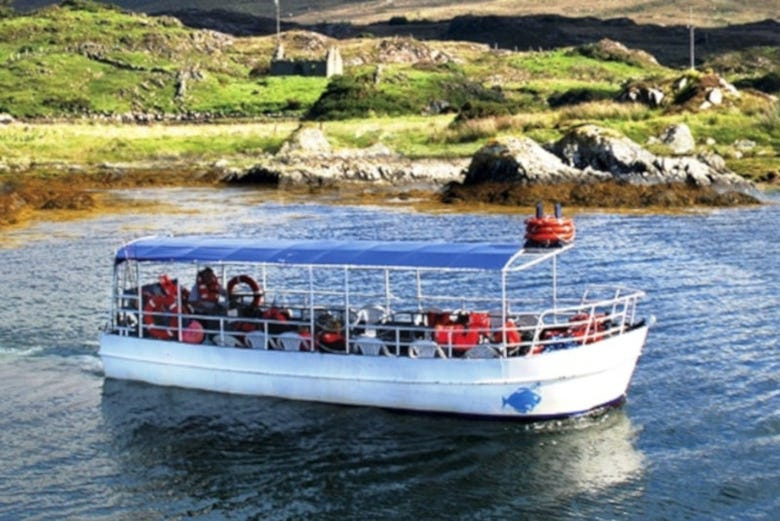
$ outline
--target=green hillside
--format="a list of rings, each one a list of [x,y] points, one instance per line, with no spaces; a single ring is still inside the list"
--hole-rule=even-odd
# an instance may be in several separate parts
[[[184,27],[178,20],[168,17],[151,17],[74,0],[27,15],[0,19],[0,110],[19,118],[59,117],[89,115],[115,115],[137,112],[156,114],[204,113],[220,116],[248,116],[289,111],[295,112],[315,101],[326,85],[322,78],[270,78],[254,77],[252,71],[258,67],[267,66],[272,42],[236,46],[233,38],[209,31],[195,31]]]
[[[289,31],[282,34],[287,57],[295,59],[320,59],[336,44],[345,60],[345,75],[332,78],[273,77],[268,74],[276,37],[235,37],[212,31],[190,29],[171,17],[154,17],[82,0],[66,0],[63,4],[24,14],[7,14],[0,19],[0,112],[25,121],[143,122],[264,121],[318,120],[337,146],[367,146],[380,142],[410,156],[463,156],[473,153],[485,140],[504,134],[525,134],[541,142],[558,138],[570,127],[589,122],[612,128],[644,144],[670,124],[682,121],[690,126],[702,147],[724,155],[735,170],[757,178],[775,170],[780,149],[780,116],[778,110],[778,49],[754,48],[722,56],[708,64],[712,71],[687,72],[660,66],[648,55],[609,41],[545,51],[508,51],[468,42],[417,40],[409,37],[332,39],[313,32]],[[200,140],[196,151],[190,141],[160,143],[150,139],[139,145],[134,138],[108,144],[86,161],[129,161],[172,156],[218,158],[230,153],[228,130],[223,139]],[[34,156],[41,161],[72,157],[60,141],[42,144],[10,130],[0,133],[0,159]],[[704,109],[707,90],[719,86],[722,77],[740,87],[740,93],[726,94],[721,104]],[[626,97],[626,92],[650,88],[664,95],[657,107]],[[285,137],[278,134],[261,146],[270,153]]]

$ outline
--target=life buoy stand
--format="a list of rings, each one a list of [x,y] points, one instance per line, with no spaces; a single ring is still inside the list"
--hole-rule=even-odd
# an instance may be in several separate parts
[[[575,227],[572,219],[563,217],[561,205],[556,202],[554,215],[544,215],[544,210],[541,202],[537,204],[536,215],[525,220],[526,227],[525,238],[527,247],[559,247],[573,242],[576,234]]]
[[[243,274],[234,277],[229,280],[227,287],[228,298],[231,303],[238,303],[241,298],[237,295],[233,296],[233,292],[237,285],[244,284],[250,288],[252,292],[252,299],[250,303],[251,307],[256,308],[262,304],[263,292],[260,286],[253,278],[248,275]]]
[[[144,307],[144,316],[143,320],[146,330],[150,336],[157,339],[168,340],[176,338],[179,325],[179,310],[175,296],[167,294],[149,297]],[[161,314],[170,314],[170,316],[161,316]]]

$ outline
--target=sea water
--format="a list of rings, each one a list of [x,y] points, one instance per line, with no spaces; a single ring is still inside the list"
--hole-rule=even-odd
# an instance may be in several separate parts
[[[587,284],[622,283],[648,292],[640,312],[657,317],[629,390],[627,404],[597,418],[531,424],[479,421],[262,398],[233,396],[104,380],[97,352],[98,331],[105,322],[113,252],[126,240],[155,233],[219,233],[256,237],[457,240],[522,240],[523,216],[416,213],[401,201],[371,208],[281,201],[240,190],[148,190],[134,196],[173,203],[180,211],[113,215],[4,232],[0,258],[3,276],[0,318],[0,519],[448,519],[775,519],[780,509],[780,254],[778,197],[757,208],[702,211],[680,215],[629,215],[599,211],[577,215],[578,245],[560,260],[561,291],[579,291]]]

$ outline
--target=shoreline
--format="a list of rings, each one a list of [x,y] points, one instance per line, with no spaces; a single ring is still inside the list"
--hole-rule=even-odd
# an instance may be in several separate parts
[[[286,201],[306,201],[337,205],[372,205],[409,208],[415,211],[435,213],[485,213],[526,214],[533,211],[536,201],[560,201],[570,213],[606,211],[625,214],[678,214],[728,207],[753,207],[769,203],[760,199],[747,196],[717,204],[688,204],[674,194],[699,192],[703,189],[682,186],[671,188],[673,196],[666,196],[666,205],[656,204],[637,206],[609,203],[603,192],[593,189],[596,199],[601,196],[602,202],[592,199],[583,204],[561,197],[561,187],[555,185],[517,186],[513,189],[524,191],[525,197],[509,204],[496,202],[485,196],[485,187],[480,187],[468,196],[470,188],[445,186],[410,187],[363,182],[342,182],[335,186],[316,187],[303,185],[279,186],[252,184],[233,184],[189,171],[166,172],[164,177],[156,170],[127,173],[117,177],[108,175],[70,174],[62,178],[48,179],[44,176],[26,175],[21,179],[5,180],[0,176],[0,232],[22,229],[39,223],[83,219],[99,215],[128,213],[164,207],[166,212],[178,212],[175,204],[163,199],[135,200],[113,192],[137,189],[177,188],[234,189],[254,191]],[[776,185],[757,186],[758,195],[778,190]],[[460,195],[446,200],[445,191]],[[625,186],[614,190],[626,190]]]

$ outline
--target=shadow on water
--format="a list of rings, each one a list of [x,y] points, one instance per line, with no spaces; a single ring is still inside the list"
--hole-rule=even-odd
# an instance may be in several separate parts
[[[634,446],[636,430],[622,410],[614,410],[598,418],[536,424],[519,424],[400,414],[382,410],[225,395],[109,380],[104,383],[102,402],[104,420],[130,488],[147,496],[149,513],[160,512],[164,517],[212,515],[223,513],[261,519],[297,519],[314,515],[319,519],[354,519],[375,516],[442,518],[504,518],[522,513],[532,516],[577,514],[596,502],[603,513],[605,501],[622,502],[621,494],[634,494],[643,473],[643,456]],[[459,512],[449,511],[456,501]]]

